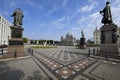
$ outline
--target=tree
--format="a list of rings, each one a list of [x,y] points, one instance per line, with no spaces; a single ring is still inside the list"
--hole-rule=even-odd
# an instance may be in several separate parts
[[[93,41],[89,39],[87,41],[88,44],[94,44],[94,41]]]
[[[23,38],[23,42],[26,43],[28,42],[28,39],[27,38]]]

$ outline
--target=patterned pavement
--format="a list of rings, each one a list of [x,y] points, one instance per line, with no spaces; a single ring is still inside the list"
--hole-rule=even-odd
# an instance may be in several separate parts
[[[33,49],[33,56],[25,59],[22,59],[16,58],[9,61],[0,61],[0,80],[38,80],[120,80],[120,60],[107,60],[99,58],[94,56],[88,57],[88,50],[78,49],[74,47],[56,47],[58,48],[46,49]],[[1,64],[4,63],[6,64]],[[15,76],[18,75],[20,76]]]
[[[55,75],[58,79],[67,80],[72,80],[86,69],[91,65],[97,61],[98,60],[93,58],[87,57],[87,53],[84,52],[86,51],[82,51],[81,53],[80,49],[69,47],[60,47],[62,48],[46,49],[35,49],[34,51],[34,55],[47,69],[51,71],[51,73]],[[83,52],[85,53],[82,53]]]

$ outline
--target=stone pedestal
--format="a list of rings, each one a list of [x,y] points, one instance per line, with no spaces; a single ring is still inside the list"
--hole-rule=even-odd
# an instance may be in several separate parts
[[[101,29],[101,39],[100,52],[98,55],[102,56],[106,56],[107,58],[111,57],[109,58],[120,58],[119,54],[120,52],[119,51],[119,47],[117,43],[117,39],[116,41],[117,37],[117,35],[115,34],[117,30],[118,26],[117,28],[117,25],[113,24],[109,24],[107,25],[103,25]]]
[[[22,38],[22,34],[23,28],[21,27],[15,26],[11,26],[11,39],[9,39],[8,53],[8,55],[12,57],[13,56],[15,51],[17,51],[17,57],[25,56],[24,51],[24,47]]]
[[[80,43],[79,48],[81,49],[85,49],[86,47],[85,42],[85,38],[80,38]]]
[[[105,56],[106,55],[110,58],[120,58],[120,50],[119,52],[120,48],[117,44],[101,44],[100,47],[100,54],[98,55]]]

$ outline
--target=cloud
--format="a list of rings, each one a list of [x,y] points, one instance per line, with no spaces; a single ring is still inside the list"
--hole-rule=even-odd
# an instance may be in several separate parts
[[[48,11],[48,14],[50,14],[57,10],[57,5],[55,4],[52,9]]]
[[[30,4],[30,7],[34,7],[36,9],[40,10],[44,7],[41,5],[42,4],[38,2],[33,0],[26,0],[26,3],[22,3],[26,5],[27,2],[29,6]]]
[[[27,2],[31,5],[36,5],[34,4],[36,3],[31,0],[27,0]]]
[[[9,12],[5,10],[0,10],[0,14],[6,16],[10,16]]]
[[[58,19],[59,22],[69,21],[70,18],[68,16],[64,16]]]
[[[82,16],[81,18],[77,20],[75,27],[73,27],[71,31],[76,38],[80,38],[81,36],[81,32],[82,28],[84,32],[86,38],[88,39],[92,37],[93,37],[93,32],[95,29],[95,27],[99,27],[100,29],[101,25],[100,18],[101,20],[100,16],[101,17],[99,13],[100,12],[93,12],[95,13],[90,13],[90,14],[86,16]]]
[[[16,4],[14,0],[9,0],[11,1],[7,0],[1,0],[0,2],[1,2],[0,6],[2,9],[0,10],[9,10],[14,8],[15,6],[16,8]]]
[[[119,13],[120,13],[119,9],[120,11],[120,7],[113,7],[112,10],[113,22],[119,25],[120,27],[120,17],[119,19],[120,15]]]
[[[14,1],[12,0],[10,1],[12,2],[8,3],[10,7],[16,7],[16,5]]]
[[[49,25],[49,29],[52,29],[50,30],[55,29],[62,29],[66,27],[67,27],[67,26],[69,23],[69,17],[68,16],[64,16],[62,17],[57,19],[49,22],[47,23],[43,23],[45,22],[39,23],[40,28],[41,27],[48,27]]]
[[[78,24],[74,26],[76,27],[73,27],[71,31],[73,34],[74,35],[78,38],[79,38],[81,33],[80,33],[83,28],[85,35],[85,36],[88,40],[89,38],[93,37],[93,31],[95,30],[95,26],[96,27],[100,28],[102,26],[101,21],[102,17],[99,13],[98,11],[96,12],[90,13],[87,15],[83,16],[75,22]],[[119,19],[120,15],[119,12],[120,14],[120,0],[116,0],[116,1],[111,2],[111,8],[113,20],[114,23],[118,25],[119,28],[120,26],[120,17]],[[93,9],[91,8],[87,10]],[[86,9],[82,10],[85,11],[85,10]]]
[[[16,4],[14,0],[11,0],[9,3],[9,0],[6,0],[4,5],[7,7],[13,8],[16,7]]]
[[[68,1],[69,0],[63,0],[62,7],[66,6]]]
[[[77,10],[77,12],[88,12],[94,9],[98,5],[98,3],[94,1],[94,2],[92,2],[91,4],[90,3],[88,5],[83,6],[83,7]],[[90,5],[89,5],[90,4]]]
[[[120,4],[120,0],[113,0],[112,4],[115,6],[119,6]]]
[[[63,29],[63,28],[68,26],[70,19],[68,16],[64,16],[60,18],[51,22],[50,24],[54,27],[58,29]]]
[[[111,10],[112,14],[113,22],[119,26],[120,28],[120,17],[119,19],[120,15],[119,12],[120,14],[120,0],[115,0],[115,1],[111,3]]]

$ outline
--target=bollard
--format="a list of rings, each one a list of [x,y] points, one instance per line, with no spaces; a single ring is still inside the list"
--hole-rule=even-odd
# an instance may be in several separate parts
[[[98,51],[98,47],[97,46],[97,51],[96,55],[98,55],[99,49]]]
[[[88,54],[88,58],[90,55],[90,49],[89,47]]]
[[[1,54],[3,55],[3,47],[1,50]]]
[[[32,56],[33,54],[33,48],[32,50]]]
[[[95,55],[95,48],[93,48],[93,55]]]
[[[54,80],[50,77],[48,77],[48,80]]]
[[[14,58],[17,58],[17,51],[15,50],[14,54]]]
[[[31,51],[31,47],[29,50],[30,55],[31,53],[32,55]]]
[[[28,48],[28,53],[30,53],[30,48]]]
[[[108,55],[106,51],[105,56],[106,61],[108,59]]]
[[[29,52],[29,47],[28,49],[28,54]]]

